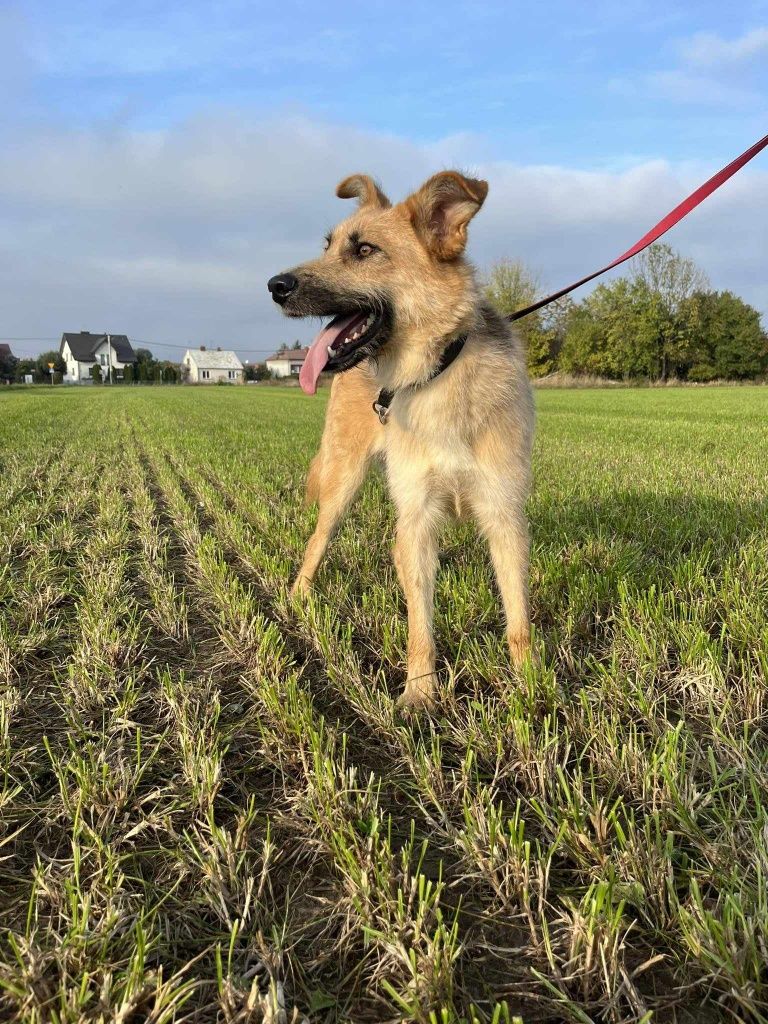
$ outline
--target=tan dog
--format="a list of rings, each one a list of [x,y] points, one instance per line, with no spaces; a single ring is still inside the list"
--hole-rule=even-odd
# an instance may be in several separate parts
[[[334,316],[313,342],[300,377],[305,391],[313,394],[321,371],[339,373],[333,382],[322,441],[309,472],[306,497],[319,503],[318,520],[293,590],[307,592],[332,535],[361,486],[373,456],[382,455],[398,516],[394,559],[408,606],[407,682],[400,705],[433,705],[435,693],[435,647],[433,637],[433,604],[440,527],[448,513],[471,509],[489,546],[506,613],[508,642],[514,664],[521,663],[529,651],[528,567],[529,541],[524,507],[528,491],[533,427],[533,407],[522,348],[509,326],[480,294],[472,269],[463,257],[468,225],[486,198],[488,184],[451,171],[437,174],[404,201],[393,207],[370,177],[355,174],[338,185],[337,196],[359,199],[359,208],[328,235],[324,255],[269,280],[269,290],[288,316]],[[381,402],[390,406],[381,421],[372,407],[382,391]]]

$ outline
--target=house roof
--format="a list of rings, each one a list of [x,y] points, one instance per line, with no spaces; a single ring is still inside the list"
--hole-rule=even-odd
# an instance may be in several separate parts
[[[303,362],[309,353],[309,347],[298,349],[284,349],[266,358],[265,362],[276,361]]]
[[[63,332],[60,346],[60,354],[66,341],[75,359],[81,362],[95,362],[95,353],[99,346],[106,342],[107,337],[106,333],[98,334],[93,334],[89,332]],[[126,335],[110,334],[110,339],[118,360],[123,363],[136,362],[136,356]]]
[[[214,350],[188,349],[184,358],[185,362],[188,358],[200,369],[210,369],[243,370],[243,365],[234,351],[216,349]]]
[[[0,343],[0,357],[7,357],[12,356],[12,352],[9,343]]]

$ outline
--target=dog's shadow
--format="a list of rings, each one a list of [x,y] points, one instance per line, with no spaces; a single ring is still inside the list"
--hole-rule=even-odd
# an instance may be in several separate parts
[[[768,544],[768,498],[692,494],[675,491],[626,490],[575,496],[569,499],[543,493],[535,494],[528,505],[532,544],[531,595],[534,622],[540,631],[553,630],[566,614],[581,621],[585,639],[611,618],[629,594],[668,594],[675,600],[695,606],[698,592],[737,587],[756,588],[752,601],[757,608],[766,596],[758,593],[760,556]],[[462,589],[462,578],[473,566],[482,565],[478,589],[490,592],[494,611],[482,599],[475,608],[466,605],[459,628],[470,629],[473,621],[493,630],[502,628],[502,615],[489,558],[483,540],[472,527],[462,524],[447,530],[442,548],[438,601]]]
[[[638,593],[653,588],[658,592],[673,591],[693,597],[697,581],[721,581],[725,573],[732,576],[768,539],[768,498],[744,498],[674,492],[656,493],[637,489],[563,500],[534,497],[530,510],[532,541],[532,587],[534,604],[544,621],[563,603],[556,599],[556,589],[565,585],[587,597],[591,586],[606,611],[621,601],[628,588]],[[745,567],[741,580],[749,586],[750,569]]]

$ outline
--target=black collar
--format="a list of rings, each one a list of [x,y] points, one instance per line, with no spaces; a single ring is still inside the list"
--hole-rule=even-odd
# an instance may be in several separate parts
[[[464,334],[452,341],[444,350],[438,363],[425,382],[419,385],[410,385],[411,388],[422,387],[433,380],[448,368],[461,352],[467,340],[468,335]],[[378,416],[382,424],[386,423],[391,403],[396,393],[387,389],[382,389],[372,407],[374,411]]]

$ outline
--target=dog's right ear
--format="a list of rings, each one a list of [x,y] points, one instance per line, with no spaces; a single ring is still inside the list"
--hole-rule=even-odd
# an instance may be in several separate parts
[[[348,177],[338,184],[335,194],[340,198],[357,198],[361,207],[370,206],[376,208],[385,209],[391,206],[390,201],[371,177],[364,174],[356,174]]]
[[[414,227],[429,251],[440,260],[451,260],[461,255],[466,245],[468,224],[481,207],[488,193],[488,184],[485,180],[470,178],[456,171],[445,171],[434,175],[416,192],[405,200],[405,206]]]

